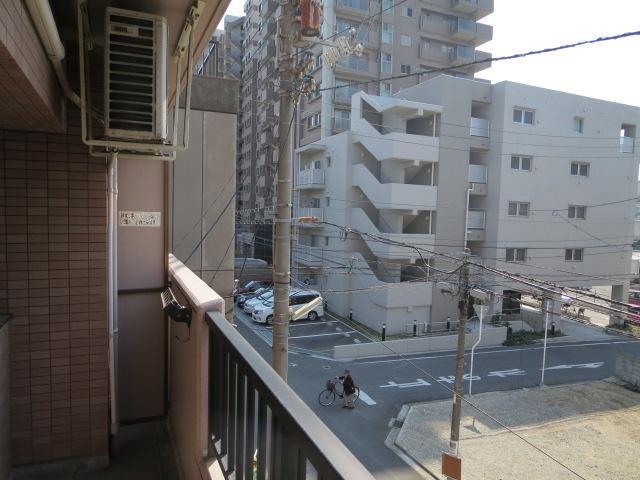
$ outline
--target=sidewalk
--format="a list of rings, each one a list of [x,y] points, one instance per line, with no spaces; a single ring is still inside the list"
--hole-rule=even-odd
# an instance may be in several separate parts
[[[538,447],[588,480],[638,477],[637,446],[640,439],[640,395],[608,381],[599,381],[582,384],[505,392],[494,392],[475,395],[472,399],[473,403]],[[467,404],[463,403],[460,437],[460,450],[464,480],[497,479],[560,480],[577,478],[574,474]],[[442,478],[440,464],[442,452],[447,450],[450,428],[451,400],[414,405],[410,407],[394,444],[413,460],[438,478]]]

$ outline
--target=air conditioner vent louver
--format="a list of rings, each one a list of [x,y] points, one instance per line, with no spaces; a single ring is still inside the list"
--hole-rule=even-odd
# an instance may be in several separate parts
[[[167,30],[166,20],[162,17],[136,12],[112,8],[108,8],[106,17],[105,82],[105,133],[108,137],[140,140],[145,139],[160,141],[167,139],[166,112],[166,64]]]

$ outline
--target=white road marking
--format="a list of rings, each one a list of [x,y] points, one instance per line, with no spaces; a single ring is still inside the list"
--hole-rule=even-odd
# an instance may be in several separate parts
[[[358,399],[363,401],[366,404],[372,406],[370,405],[375,405],[378,403],[375,401],[367,394],[361,389],[360,390],[358,398]]]
[[[395,358],[358,362],[358,364],[373,364],[380,363],[403,362],[410,360],[414,361],[417,360],[433,359],[455,357],[455,352],[450,354],[434,355],[430,355],[418,357],[412,357],[404,355],[400,358]],[[583,344],[555,345],[548,345],[547,349],[569,348],[578,347],[586,347],[598,345],[610,345],[630,343],[637,343],[639,340],[630,340],[626,341],[598,342]],[[544,347],[529,347],[531,348],[508,349],[485,351],[476,351],[474,355],[482,355],[506,353],[527,351],[530,350],[542,350]],[[486,348],[496,348],[494,347],[483,347]]]
[[[328,321],[320,321],[310,322],[306,321],[298,322],[299,321],[290,322],[289,325],[291,327],[305,326],[312,325],[325,324],[329,324],[338,323],[338,321],[336,320],[332,320]]]
[[[584,368],[593,369],[598,368],[604,365],[604,362],[595,362],[593,363],[578,364],[568,365],[559,365],[552,367],[548,367],[544,369],[546,370],[557,370],[577,368]]]
[[[488,376],[493,376],[503,378],[505,378],[509,376],[519,376],[527,374],[524,370],[520,369],[509,369],[511,370],[497,371],[493,371],[489,372]]]
[[[352,341],[355,341],[353,342],[359,344],[362,342],[358,339],[356,338]]]
[[[340,335],[345,336],[350,333],[354,333],[355,331],[351,330],[353,331],[347,332],[336,332],[317,334],[308,335],[296,336],[291,336],[288,338],[292,339],[309,338],[325,336]]]
[[[437,381],[439,382],[453,384],[455,381],[455,376],[451,375],[449,376],[442,376],[438,377]],[[464,374],[463,376],[463,380],[467,380],[467,381],[471,379],[470,374]],[[474,381],[478,381],[481,380],[481,377],[474,375],[473,378]]]
[[[389,381],[387,384],[378,386],[381,388],[385,388],[396,387],[402,389],[406,388],[410,388],[426,386],[431,386],[431,384],[423,379],[416,379],[416,381],[414,382],[403,383],[399,384],[393,381]]]
[[[336,327],[336,330],[340,332],[342,332],[342,328],[340,327]]]

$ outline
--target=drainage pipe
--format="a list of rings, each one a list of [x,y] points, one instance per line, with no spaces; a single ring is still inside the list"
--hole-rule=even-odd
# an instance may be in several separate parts
[[[117,208],[118,186],[117,176],[118,158],[118,152],[112,152],[109,159],[108,170],[108,265],[108,313],[109,335],[109,380],[110,402],[110,433],[113,444],[117,448],[117,436],[119,423],[117,395],[118,369],[118,342],[117,287]]]
[[[64,93],[77,107],[81,108],[81,99],[72,89],[69,84],[62,62],[65,57],[65,49],[61,41],[52,11],[48,0],[24,0],[40,40],[45,50],[62,89]]]

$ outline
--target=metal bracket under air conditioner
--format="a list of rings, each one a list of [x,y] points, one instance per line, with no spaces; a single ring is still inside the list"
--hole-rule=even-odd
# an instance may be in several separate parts
[[[193,69],[194,32],[202,12],[205,7],[205,2],[201,0],[196,0],[190,8],[174,53],[174,57],[176,64],[176,78],[173,115],[173,137],[171,143],[141,142],[111,139],[98,139],[93,137],[93,128],[90,112],[91,101],[90,90],[87,86],[90,79],[90,73],[87,67],[87,50],[92,50],[92,43],[87,8],[87,0],[77,0],[77,17],[80,75],[81,122],[82,140],[89,148],[91,156],[110,157],[113,152],[118,152],[119,158],[171,161],[176,159],[176,152],[187,150],[189,142],[190,110]],[[186,101],[182,132],[182,142],[178,144],[179,105],[182,92],[181,83],[181,73],[182,59],[186,51],[188,56],[187,63]]]

